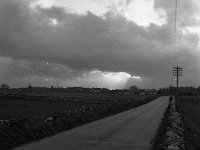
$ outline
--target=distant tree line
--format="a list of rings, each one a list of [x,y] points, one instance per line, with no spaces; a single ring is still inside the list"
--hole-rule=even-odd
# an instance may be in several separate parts
[[[200,85],[199,87],[195,87],[191,86],[189,87],[179,87],[179,95],[183,95],[194,96],[200,96]],[[156,92],[159,94],[166,94],[175,95],[176,93],[176,87],[172,86],[170,86],[165,88],[161,88]]]
[[[100,92],[107,93],[133,93],[137,95],[146,95],[144,94],[151,95],[159,94],[170,95],[175,95],[176,93],[176,87],[172,86],[156,89],[142,89],[134,85],[127,89],[118,89],[112,90],[105,88],[97,88],[91,87],[93,88],[75,87],[70,87],[64,88],[62,87],[56,88],[52,86],[50,88],[46,87],[33,87],[29,85],[27,88],[20,88],[14,89],[10,88],[10,86],[6,84],[1,84],[0,87],[0,89],[7,90],[9,89],[14,90],[20,90],[43,91],[48,91],[50,90],[64,92],[87,92],[102,93]],[[199,87],[195,87],[191,86],[189,87],[179,87],[179,94],[182,95],[196,96],[200,96],[200,85]]]
[[[141,89],[136,86],[132,86],[128,89],[131,91],[135,93],[136,94],[153,94],[157,93],[155,94],[170,95],[175,95],[176,93],[176,87],[170,85],[169,87],[160,88],[156,90],[157,89]],[[188,87],[179,87],[179,95],[197,96],[200,96],[200,85],[199,87],[195,87],[192,86]]]

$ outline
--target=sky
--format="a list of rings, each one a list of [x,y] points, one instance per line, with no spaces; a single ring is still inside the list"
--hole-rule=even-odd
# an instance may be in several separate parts
[[[58,85],[64,87],[80,86],[85,87],[101,87],[113,89],[120,88],[128,88],[133,85],[143,88],[155,88],[166,87],[170,85],[175,85],[175,78],[172,73],[172,67],[178,65],[183,67],[183,75],[180,80],[181,86],[200,86],[200,3],[198,0],[178,0],[176,26],[176,34],[175,31],[175,0],[70,0],[0,0],[0,83],[4,83],[8,84],[12,87],[27,87],[29,83],[33,86],[54,86]],[[174,59],[174,45],[175,47],[175,62]],[[174,42],[176,36],[176,45]]]

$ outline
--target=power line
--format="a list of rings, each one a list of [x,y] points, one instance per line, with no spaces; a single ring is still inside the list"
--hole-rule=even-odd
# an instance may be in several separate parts
[[[178,3],[177,0],[175,0],[175,15],[174,20],[175,18],[174,29],[174,66],[176,65],[176,59],[175,61],[176,55],[176,44],[177,40],[176,42],[177,38],[176,40],[177,36],[177,7]],[[179,93],[179,76],[182,76],[182,67],[179,67],[178,64],[178,62],[176,67],[174,67],[173,68],[173,76],[176,76],[176,84],[177,82],[176,91],[176,99],[178,99]]]
[[[182,13],[181,25],[184,27],[184,26],[193,25],[195,24],[194,16],[192,14],[197,11],[194,7],[194,1],[192,0],[184,0],[183,3],[183,9],[181,13]]]
[[[175,63],[176,51],[176,45],[177,31],[177,26],[176,28],[177,24],[177,0],[175,0],[175,17],[174,30],[174,67],[175,65],[176,61]]]

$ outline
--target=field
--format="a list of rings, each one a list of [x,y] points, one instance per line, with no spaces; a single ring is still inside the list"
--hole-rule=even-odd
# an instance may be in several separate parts
[[[200,98],[196,97],[181,97],[177,104],[178,104],[178,110],[181,114],[183,116],[184,126],[184,136],[186,148],[188,150],[199,150],[200,148]]]
[[[27,118],[31,117],[33,118],[37,117],[41,118],[45,118],[52,114],[56,113],[54,112],[60,113],[73,109],[78,109],[82,107],[83,106],[105,106],[109,104],[109,103],[116,102],[134,100],[137,98],[141,98],[145,96],[139,96],[132,94],[127,94],[97,93],[68,93],[56,92],[52,93],[48,92],[44,92],[42,93],[27,93],[30,97],[30,99],[26,99],[13,97],[0,97],[0,120],[11,119]],[[54,100],[41,100],[40,98],[41,96],[45,97],[46,96],[54,96]],[[34,97],[34,99],[31,98]]]
[[[75,108],[77,108],[81,107],[81,104],[68,103],[68,102],[61,101],[55,102],[57,101],[52,101],[34,100],[25,100],[17,98],[1,97],[0,98],[0,107],[1,105],[0,114],[0,118],[1,120],[8,119],[6,120],[13,119],[25,118],[34,117],[32,118],[38,117],[43,118],[48,116],[56,112],[63,112],[63,111]]]
[[[152,95],[144,96],[135,95],[131,93],[89,93],[58,93],[58,92],[51,95],[51,96],[46,93],[39,94],[37,93],[12,93],[5,96],[0,96],[0,139],[0,149],[6,150],[30,142],[38,140],[45,137],[50,136],[63,131],[69,130],[75,127],[112,115],[128,110],[132,108],[140,106],[153,100],[159,96],[157,95]]]

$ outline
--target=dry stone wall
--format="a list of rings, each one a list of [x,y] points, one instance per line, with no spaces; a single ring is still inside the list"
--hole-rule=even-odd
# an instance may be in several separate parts
[[[184,131],[183,127],[183,123],[181,119],[181,117],[177,110],[176,106],[176,102],[174,98],[170,101],[169,115],[168,120],[168,126],[165,139],[164,138],[163,146],[164,150],[183,150],[185,149],[184,142],[183,131]]]

